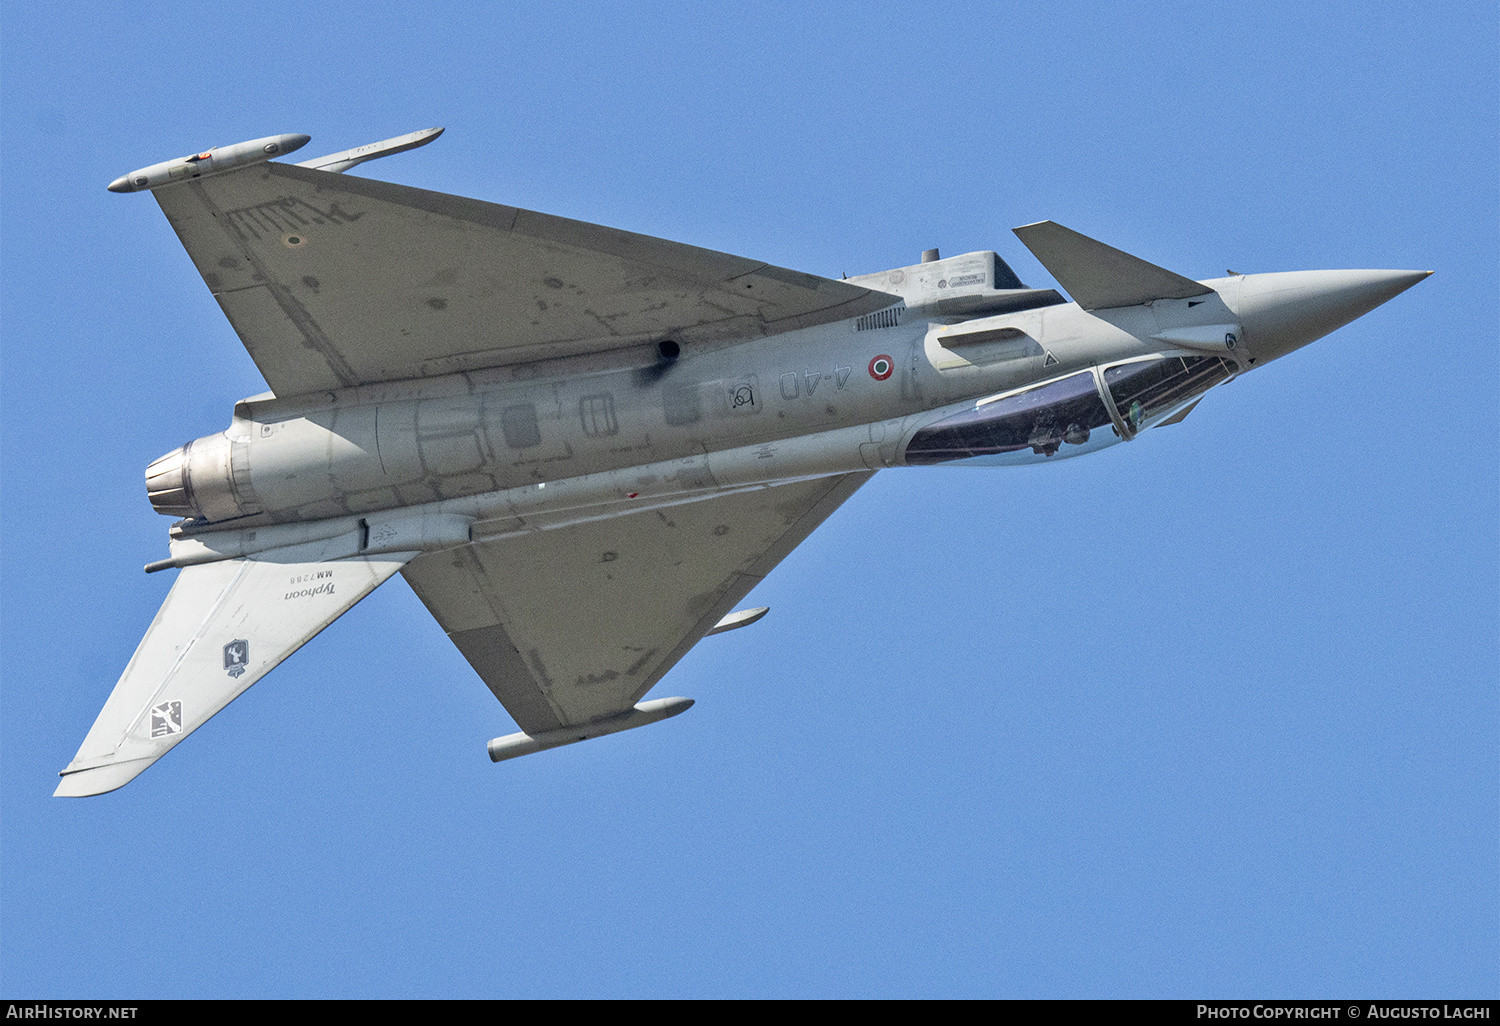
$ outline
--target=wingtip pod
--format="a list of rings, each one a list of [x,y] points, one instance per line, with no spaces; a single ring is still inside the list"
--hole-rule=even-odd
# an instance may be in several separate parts
[[[211,149],[184,157],[155,164],[115,179],[107,187],[109,191],[120,193],[151,190],[162,186],[204,177],[255,164],[296,151],[311,140],[308,134],[286,133]]]
[[[533,735],[521,732],[493,739],[487,745],[489,756],[494,763],[596,737],[642,726],[675,716],[693,706],[695,700],[682,697],[671,697],[641,702],[624,713],[586,724],[570,726]]]

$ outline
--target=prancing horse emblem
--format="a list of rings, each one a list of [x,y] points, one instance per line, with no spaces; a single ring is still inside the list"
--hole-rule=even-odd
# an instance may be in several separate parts
[[[224,667],[229,676],[236,679],[245,672],[248,665],[248,641],[242,639],[232,641],[224,646],[223,653]]]

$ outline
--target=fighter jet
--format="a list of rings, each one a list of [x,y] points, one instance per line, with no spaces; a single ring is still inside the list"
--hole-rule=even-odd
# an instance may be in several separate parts
[[[295,164],[278,161],[310,140],[285,134],[205,151],[119,177],[110,191],[151,192],[271,389],[235,404],[230,425],[154,460],[145,472],[151,506],[171,518],[167,556],[145,570],[178,570],[173,586],[57,788],[57,796],[97,795],[123,786],[398,571],[521,729],[487,745],[495,762],[648,724],[685,711],[691,699],[644,697],[701,638],[756,623],[765,609],[736,609],[759,581],[880,469],[954,463],[1000,466],[1051,462],[1138,440],[1147,429],[1180,423],[1211,389],[1326,335],[1424,279],[1426,271],[1342,270],[1247,274],[1195,281],[1046,220],[1014,231],[1068,294],[1025,286],[994,251],[967,253],[842,280],[555,216],[342,174],[357,164],[431,142],[437,128]]]

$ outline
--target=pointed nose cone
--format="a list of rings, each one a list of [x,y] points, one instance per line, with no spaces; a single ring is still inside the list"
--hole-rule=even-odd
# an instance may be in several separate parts
[[[1257,364],[1267,362],[1316,340],[1372,310],[1429,276],[1431,271],[1379,270],[1332,270],[1254,274],[1243,278],[1238,307],[1245,345]]]
[[[109,184],[107,188],[110,192],[123,193],[133,191],[133,187],[128,176],[121,176]]]

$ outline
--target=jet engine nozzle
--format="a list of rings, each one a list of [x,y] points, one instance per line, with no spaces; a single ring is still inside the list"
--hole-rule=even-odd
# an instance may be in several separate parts
[[[166,515],[212,521],[218,521],[259,512],[258,504],[248,489],[248,480],[236,483],[234,468],[234,444],[224,433],[195,440],[152,461],[146,471],[148,497],[156,512]]]
[[[1429,276],[1430,271],[1381,270],[1329,270],[1253,274],[1245,276],[1240,290],[1237,313],[1244,330],[1244,340],[1251,357],[1259,364],[1275,359],[1324,336],[1377,307]]]

